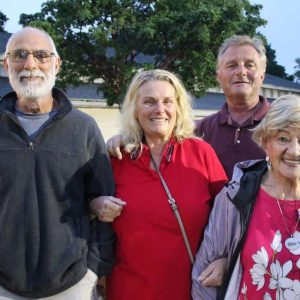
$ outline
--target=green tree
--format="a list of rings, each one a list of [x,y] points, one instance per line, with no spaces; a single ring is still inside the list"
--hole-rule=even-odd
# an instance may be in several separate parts
[[[299,83],[300,83],[300,58],[298,58],[294,61],[296,62],[296,66],[294,67],[296,71],[295,70],[294,77],[296,82]]]
[[[267,63],[266,73],[285,79],[293,81],[294,77],[293,75],[289,75],[287,74],[284,66],[278,64],[276,57],[276,52],[268,42],[266,37],[263,34],[259,33],[257,34],[260,36],[264,43],[266,49]]]
[[[284,66],[278,64],[276,58],[276,51],[273,49],[272,49],[270,44],[267,44],[266,47],[266,53],[268,62],[267,64],[267,68],[266,72],[269,74],[271,74],[287,80],[293,81],[294,77],[293,75],[289,75],[287,74]]]
[[[7,15],[4,15],[0,10],[0,32],[6,32],[4,29],[5,22],[6,23],[9,19],[5,16]]]
[[[110,105],[121,102],[129,81],[138,69],[161,68],[175,72],[182,78],[187,89],[196,96],[200,96],[207,88],[215,85],[215,64],[217,49],[224,39],[233,34],[255,34],[256,28],[266,23],[259,15],[262,5],[253,5],[247,0],[160,0],[153,1],[144,0],[139,1],[131,0],[59,0],[44,2],[41,12],[31,15],[22,14],[20,23],[24,25],[31,25],[45,29],[53,36],[64,63],[60,75],[60,86],[81,84],[83,80],[93,83],[95,79],[104,79],[101,88]]]

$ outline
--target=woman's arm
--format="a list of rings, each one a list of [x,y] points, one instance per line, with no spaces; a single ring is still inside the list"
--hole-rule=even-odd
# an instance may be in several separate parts
[[[215,204],[210,215],[209,222],[205,230],[203,240],[197,253],[192,273],[193,284],[192,287],[192,295],[194,300],[211,300],[216,299],[217,293],[217,287],[224,276],[224,272],[221,269],[227,269],[230,254],[231,250],[234,245],[233,241],[235,240],[237,229],[239,222],[239,213],[230,200],[228,200],[227,195],[228,188],[225,186],[215,199]],[[221,261],[215,262],[222,257],[223,266],[220,268],[219,264]],[[215,280],[213,277],[219,278]]]

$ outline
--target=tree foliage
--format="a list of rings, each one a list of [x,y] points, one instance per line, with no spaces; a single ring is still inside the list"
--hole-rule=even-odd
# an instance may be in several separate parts
[[[266,47],[266,52],[268,64],[267,62],[267,68],[266,72],[275,76],[292,81],[293,81],[294,77],[293,75],[289,75],[287,74],[284,66],[278,64],[276,58],[276,51],[273,49],[272,49],[270,44],[267,44]]]
[[[298,58],[294,61],[296,62],[296,66],[294,67],[296,71],[295,70],[294,77],[296,82],[299,83],[300,83],[300,58]]]
[[[6,23],[9,19],[5,16],[7,15],[3,14],[0,10],[0,32],[6,32],[4,29],[5,22]]]
[[[138,1],[131,0],[58,0],[44,2],[41,12],[31,15],[22,14],[20,24],[35,26],[45,29],[54,39],[63,61],[59,84],[63,86],[81,84],[83,80],[90,83],[99,78],[104,79],[101,88],[110,105],[121,102],[128,83],[136,71],[140,69],[160,68],[167,69],[176,73],[181,77],[188,90],[195,96],[200,96],[207,88],[215,85],[215,61],[218,48],[225,38],[233,34],[255,34],[256,28],[266,23],[259,16],[261,5],[253,5],[247,0],[160,0],[153,1],[145,0]]]
[[[287,74],[284,66],[278,64],[276,57],[276,52],[268,42],[266,37],[261,33],[256,34],[261,38],[265,46],[266,50],[267,64],[266,73],[285,79],[292,81],[293,81],[294,77],[293,75],[289,75]]]

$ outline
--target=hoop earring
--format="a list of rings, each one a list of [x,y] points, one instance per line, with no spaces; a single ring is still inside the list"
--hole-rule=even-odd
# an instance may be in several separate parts
[[[270,170],[272,165],[271,164],[269,156],[266,156],[267,167],[269,171]]]

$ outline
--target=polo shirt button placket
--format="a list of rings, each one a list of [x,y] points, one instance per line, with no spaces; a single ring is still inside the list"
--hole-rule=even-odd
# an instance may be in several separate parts
[[[237,128],[235,134],[234,143],[236,144],[240,144],[239,135],[240,137],[240,128]]]

